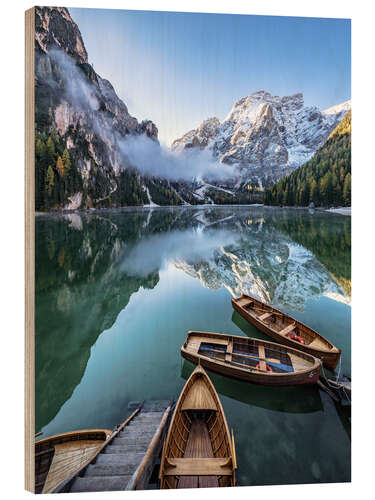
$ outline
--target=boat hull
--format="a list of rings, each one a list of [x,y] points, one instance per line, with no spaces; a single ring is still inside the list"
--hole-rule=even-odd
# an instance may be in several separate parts
[[[281,344],[301,351],[312,355],[320,359],[325,367],[334,372],[340,358],[341,350],[335,348],[335,350],[331,352],[312,348],[307,345],[301,344],[296,344],[296,342],[284,336],[279,334],[263,322],[255,318],[236,302],[236,299],[232,299],[232,306],[241,316],[258,329]],[[307,328],[310,328],[286,314],[284,316],[289,319],[294,321],[298,324],[302,325]],[[278,312],[279,312],[276,308],[271,308]]]
[[[264,373],[257,371],[252,371],[239,367],[235,367],[225,362],[213,360],[208,357],[192,352],[187,347],[187,343],[190,335],[199,334],[204,336],[209,340],[213,340],[221,337],[226,338],[243,340],[243,337],[207,332],[189,332],[186,340],[184,344],[181,348],[181,353],[184,358],[195,364],[199,364],[208,370],[212,371],[227,377],[261,385],[274,386],[284,386],[299,385],[314,384],[318,381],[320,374],[320,361],[312,359],[312,367],[302,372],[284,373]],[[273,346],[276,344],[266,341],[261,341],[263,345]],[[299,354],[297,350],[290,348],[289,352]]]

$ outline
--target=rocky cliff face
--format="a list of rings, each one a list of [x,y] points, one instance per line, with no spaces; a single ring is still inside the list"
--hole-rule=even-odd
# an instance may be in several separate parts
[[[69,198],[81,199],[80,206],[101,206],[110,200],[113,204],[126,205],[129,200],[123,199],[124,189],[119,193],[118,187],[125,182],[136,197],[131,204],[148,203],[145,181],[133,171],[130,175],[129,170],[132,166],[126,156],[126,144],[123,140],[130,135],[144,135],[157,142],[158,130],[154,123],[148,120],[139,123],[137,119],[131,116],[124,102],[119,98],[110,82],[100,77],[88,62],[88,55],[80,32],[66,8],[37,7],[35,21],[36,127],[38,138],[46,143],[51,133],[54,144],[55,155],[43,164],[43,155],[37,158],[37,189],[43,191],[47,176],[48,163],[51,163],[53,186],[56,192],[56,185],[64,181],[64,196],[54,196],[52,188],[41,196],[41,207],[49,201],[50,207],[65,205],[69,207]],[[67,149],[71,162],[69,175],[73,175],[73,169],[78,180],[70,186],[66,175],[56,166],[59,150]],[[128,169],[127,179],[120,179],[125,169]],[[76,191],[82,192],[80,197]]]
[[[245,183],[254,178],[258,178],[259,185],[268,184],[284,176],[307,161],[324,142],[343,116],[350,103],[345,103],[322,112],[316,107],[305,107],[302,93],[280,98],[263,91],[259,91],[241,99],[235,104],[226,118],[221,124],[217,118],[207,120],[197,129],[191,131],[172,143],[172,149],[178,152],[191,147],[209,148],[214,156],[221,162],[237,166],[241,182]]]
[[[79,63],[88,63],[88,57],[78,26],[75,24],[66,8],[36,7],[35,32],[36,44],[39,49],[46,54],[53,48],[59,48],[74,58]]]
[[[181,152],[185,149],[196,147],[203,149],[210,145],[211,145],[212,139],[218,134],[221,124],[218,118],[214,117],[206,120],[196,129],[194,129],[185,134],[182,138],[175,140],[172,145],[172,149],[177,152]]]

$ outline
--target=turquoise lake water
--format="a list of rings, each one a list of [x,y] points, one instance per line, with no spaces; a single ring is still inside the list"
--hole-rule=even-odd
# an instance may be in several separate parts
[[[296,317],[320,332],[342,350],[341,373],[351,376],[350,217],[300,210],[226,206],[212,207],[139,208],[64,215],[45,215],[36,217],[36,432],[43,431],[43,437],[70,430],[88,428],[112,428],[129,415],[128,402],[136,400],[177,398],[193,367],[179,355],[188,330],[206,330],[268,339],[232,310],[231,297],[248,292]],[[230,428],[234,428],[238,466],[238,484],[243,485],[279,484],[351,481],[350,413],[316,387],[261,387],[209,373],[221,399]]]

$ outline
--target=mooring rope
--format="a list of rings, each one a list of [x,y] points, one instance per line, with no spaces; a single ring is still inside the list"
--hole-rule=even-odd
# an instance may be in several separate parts
[[[336,379],[336,381],[337,383],[340,375],[341,369],[342,356],[340,356],[339,361],[339,367]]]

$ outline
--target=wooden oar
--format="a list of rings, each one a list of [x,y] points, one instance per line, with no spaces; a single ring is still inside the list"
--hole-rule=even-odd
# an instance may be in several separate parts
[[[233,462],[233,468],[236,469],[237,469],[237,464],[236,455],[235,444],[233,428],[231,430],[232,444]]]

